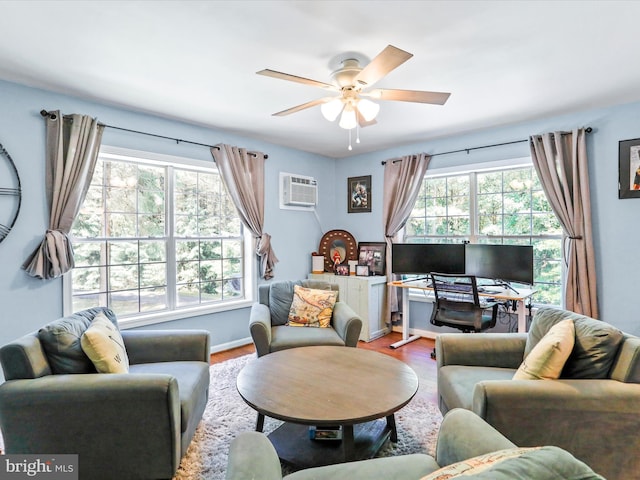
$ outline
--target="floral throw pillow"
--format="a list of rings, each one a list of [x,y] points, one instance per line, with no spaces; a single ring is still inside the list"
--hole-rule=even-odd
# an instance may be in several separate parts
[[[324,328],[329,327],[333,310],[337,297],[337,291],[313,289],[295,285],[293,299],[289,313],[287,326],[319,327]]]
[[[487,454],[471,458],[442,468],[426,476],[421,478],[421,480],[445,480],[472,477],[482,472],[489,471],[498,464],[507,460],[517,458],[525,454],[541,449],[543,447],[528,447],[522,448],[518,447],[516,448],[501,450]]]

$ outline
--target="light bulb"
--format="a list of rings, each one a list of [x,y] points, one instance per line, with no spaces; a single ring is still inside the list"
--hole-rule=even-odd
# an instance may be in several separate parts
[[[357,108],[364,120],[368,122],[375,119],[380,109],[379,105],[367,99],[361,99],[358,101]]]
[[[321,104],[321,112],[325,119],[332,122],[336,119],[342,110],[344,106],[343,101],[339,98],[335,98],[329,102]]]
[[[349,130],[354,128],[357,124],[356,113],[352,105],[349,102],[345,107],[343,111],[340,119],[339,126],[344,129],[348,129]]]

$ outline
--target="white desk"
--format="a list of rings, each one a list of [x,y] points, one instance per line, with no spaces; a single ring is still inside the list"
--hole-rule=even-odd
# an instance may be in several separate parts
[[[504,286],[501,290],[495,290],[494,287],[482,286],[485,288],[490,288],[493,290],[479,292],[480,296],[495,298],[496,300],[515,301],[517,305],[518,327],[518,332],[526,332],[526,310],[524,300],[535,294],[537,290],[534,288],[529,289],[523,288],[518,288],[517,292]],[[432,292],[434,288],[427,286],[426,280],[413,280],[411,281],[399,281],[389,282],[388,285],[407,289],[403,297],[402,330],[402,340],[398,341],[391,345],[391,348],[397,348],[410,342],[419,339],[419,335],[409,336],[410,317],[409,312],[409,295],[408,289],[417,289]]]

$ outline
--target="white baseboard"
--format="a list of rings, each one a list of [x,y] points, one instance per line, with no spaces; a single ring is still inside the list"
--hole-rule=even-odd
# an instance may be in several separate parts
[[[212,354],[217,353],[239,347],[247,345],[252,343],[251,337],[246,337],[244,338],[220,344],[214,345],[210,347],[210,353]]]

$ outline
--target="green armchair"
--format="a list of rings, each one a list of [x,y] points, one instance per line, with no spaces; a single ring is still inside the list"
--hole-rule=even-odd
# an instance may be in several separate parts
[[[436,340],[437,376],[440,410],[444,413],[453,408],[463,408],[473,411],[512,441],[521,446],[552,444],[567,450],[609,480],[625,480],[638,477],[640,458],[637,454],[640,425],[640,338],[626,334],[607,323],[568,311],[550,308],[539,308],[535,316],[528,334],[486,333],[475,335],[448,333],[439,335]],[[523,360],[552,326],[565,319],[572,319],[575,327],[575,344],[558,380],[513,380],[513,376]]]
[[[0,348],[0,359],[6,380],[0,387],[0,424],[7,454],[78,454],[80,478],[93,480],[121,478],[134,479],[172,479],[202,417],[208,399],[209,379],[209,333],[201,330],[126,330],[121,332],[129,361],[129,373],[98,373],[80,347],[80,337],[98,313],[102,313],[117,326],[116,314],[105,308],[92,308],[60,319],[35,332],[24,336]]]
[[[293,299],[294,286],[299,285],[310,288],[338,291],[338,285],[320,281],[305,280],[293,282],[289,281],[260,285],[258,301],[252,307],[250,317],[250,333],[255,346],[258,357],[277,351],[302,346],[330,345],[356,347],[362,326],[362,320],[347,304],[338,300],[334,305],[330,328],[316,328],[294,327],[286,325],[288,315]]]

